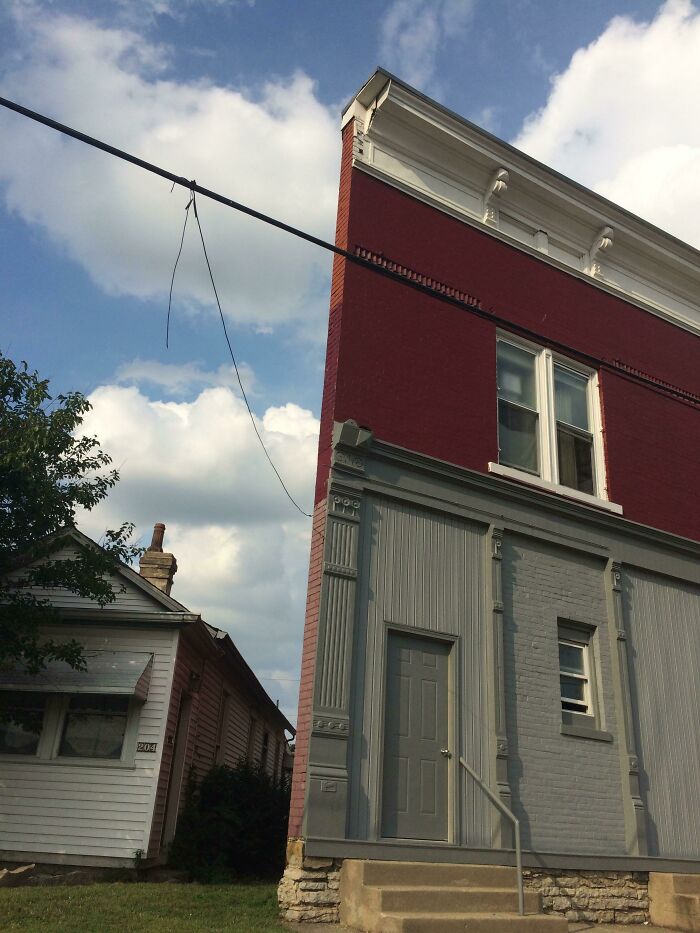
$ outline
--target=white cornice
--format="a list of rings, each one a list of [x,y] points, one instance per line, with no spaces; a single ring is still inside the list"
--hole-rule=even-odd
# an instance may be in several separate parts
[[[624,299],[693,333],[700,335],[700,252],[542,164],[423,96],[379,69],[345,110],[344,123],[354,120],[357,143],[353,148],[354,166],[471,225],[601,289]]]

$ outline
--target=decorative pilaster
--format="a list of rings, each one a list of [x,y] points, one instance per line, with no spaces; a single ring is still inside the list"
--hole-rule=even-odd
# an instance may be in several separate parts
[[[508,778],[508,763],[509,749],[506,718],[505,663],[504,652],[502,562],[503,528],[491,527],[489,535],[491,566],[492,635],[494,718],[496,758],[496,779],[499,796],[505,805],[511,809],[512,794]],[[512,829],[510,822],[500,819],[500,831],[496,834],[495,845],[507,848],[513,846]]]
[[[328,506],[323,563],[323,574],[313,698],[312,730],[310,748],[306,830],[308,836],[344,838],[346,834],[348,790],[348,741],[350,733],[350,699],[360,525],[364,463],[362,447],[369,443],[371,433],[350,422],[335,426],[333,461],[329,486]]]
[[[622,568],[619,563],[609,562],[609,575],[612,629],[611,638],[619,681],[619,691],[618,718],[623,719],[618,725],[620,740],[622,769],[628,785],[622,789],[626,799],[625,816],[627,841],[629,854],[646,855],[648,851],[646,833],[646,815],[645,806],[640,793],[638,756],[636,746],[626,633],[622,603]]]

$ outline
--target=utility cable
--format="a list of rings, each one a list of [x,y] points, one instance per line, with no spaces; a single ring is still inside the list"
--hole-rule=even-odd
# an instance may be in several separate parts
[[[185,209],[185,216],[179,248],[173,270],[171,280],[169,293],[168,308],[166,323],[166,350],[169,346],[169,331],[171,312],[172,298],[175,275],[182,252],[187,224],[189,217],[189,211],[194,199],[192,194]]]
[[[264,453],[289,500],[303,517],[312,518],[311,514],[305,512],[292,496],[274,463],[260,434],[243,385],[237,363],[227,329],[207,250],[202,228],[198,213],[195,193],[192,188],[190,202],[186,207],[187,214],[191,203],[199,232],[204,256],[217,305],[225,338],[232,361],[237,379],[253,428]]]
[[[0,105],[45,126],[168,180],[174,185],[178,185],[286,232],[341,257],[354,264],[477,316],[521,336],[577,358],[594,367],[601,366],[655,391],[671,395],[697,407],[700,403],[700,397],[679,387],[670,386],[632,368],[618,360],[612,361],[603,359],[569,346],[508,319],[410,278],[304,231],[171,172],[0,96]]]

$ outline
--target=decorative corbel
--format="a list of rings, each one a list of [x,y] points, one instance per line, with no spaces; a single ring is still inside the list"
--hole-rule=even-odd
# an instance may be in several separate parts
[[[493,199],[498,197],[507,190],[509,179],[509,171],[500,166],[494,173],[485,191],[483,199],[484,211],[483,220],[487,225],[498,227],[498,207],[493,203]]]
[[[611,227],[605,226],[599,231],[588,252],[585,271],[590,275],[598,278],[601,274],[601,266],[598,258],[600,254],[610,249],[613,244],[614,231]]]

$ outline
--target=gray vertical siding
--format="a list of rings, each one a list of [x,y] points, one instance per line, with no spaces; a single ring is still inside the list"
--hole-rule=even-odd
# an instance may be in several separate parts
[[[700,780],[700,588],[631,568],[625,568],[623,576],[624,609],[639,758],[641,792],[647,808],[647,835],[650,855],[696,858],[700,855],[700,825],[698,788]]]
[[[372,830],[372,806],[369,788],[377,783],[381,753],[384,636],[387,622],[447,635],[458,636],[456,672],[457,676],[455,705],[461,754],[465,755],[486,781],[490,781],[488,698],[489,687],[484,606],[484,530],[461,519],[378,498],[368,498],[364,506],[360,552],[360,576],[354,664],[353,722],[363,722],[362,731],[355,730],[352,743],[351,806],[350,832],[357,838],[369,838]],[[492,809],[482,794],[470,783],[460,789],[460,798],[467,801],[461,828],[461,841],[475,846],[490,845]]]
[[[507,719],[509,742],[509,777],[514,811],[522,823],[523,847],[540,851],[619,854],[625,853],[625,828],[608,635],[604,580],[604,562],[529,539],[505,534],[503,550],[504,643]],[[594,650],[603,727],[615,737],[612,743],[560,734],[561,718],[557,632],[558,618],[596,626]]]

